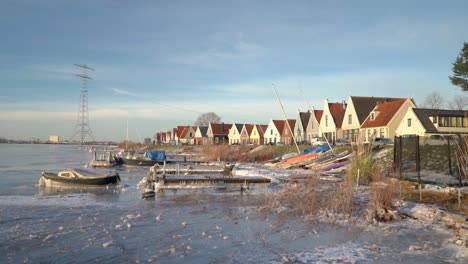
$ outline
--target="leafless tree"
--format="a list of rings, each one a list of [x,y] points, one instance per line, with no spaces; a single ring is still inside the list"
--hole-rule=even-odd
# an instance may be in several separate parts
[[[448,104],[448,108],[454,110],[464,110],[468,108],[468,96],[465,96],[461,95],[459,96],[455,96],[452,100],[447,103]]]
[[[443,107],[444,103],[444,99],[439,93],[435,92],[433,92],[426,96],[422,105],[422,107],[426,108],[435,109],[440,109]]]
[[[196,120],[195,123],[196,126],[207,126],[211,123],[217,123],[221,122],[221,118],[213,112],[208,112],[199,115]]]

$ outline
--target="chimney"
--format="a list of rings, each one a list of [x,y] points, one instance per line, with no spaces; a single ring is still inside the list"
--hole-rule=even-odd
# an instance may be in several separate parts
[[[346,102],[344,99],[342,102],[342,106],[345,111],[346,108]]]

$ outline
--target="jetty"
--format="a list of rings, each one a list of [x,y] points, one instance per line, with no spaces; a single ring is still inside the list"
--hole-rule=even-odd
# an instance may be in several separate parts
[[[222,187],[233,187],[238,188],[242,191],[251,189],[251,185],[266,185],[271,183],[271,179],[269,178],[258,176],[238,176],[226,175],[222,173],[226,170],[225,166],[219,167],[219,165],[215,166],[211,169],[207,167],[208,165],[197,165],[203,167],[198,167],[198,172],[204,172],[204,174],[190,174],[180,175],[180,167],[177,175],[164,173],[164,167],[169,165],[166,164],[161,167],[157,165],[151,167],[149,175],[147,179],[145,191],[142,195],[143,199],[154,197],[156,192],[166,189],[180,189],[199,188]],[[168,171],[174,172],[175,167],[169,167]],[[196,169],[195,165],[186,165],[194,170]],[[229,172],[231,171],[233,166],[229,165]],[[216,173],[212,171],[223,171]],[[189,171],[188,167],[186,171]]]

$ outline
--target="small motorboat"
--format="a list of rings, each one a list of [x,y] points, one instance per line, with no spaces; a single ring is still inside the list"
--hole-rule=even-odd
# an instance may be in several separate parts
[[[120,178],[119,174],[115,172],[109,175],[96,175],[91,172],[79,169],[73,169],[75,170],[68,169],[70,170],[64,170],[57,173],[42,172],[42,176],[39,181],[39,185],[42,186],[52,187],[59,186],[101,186],[112,185],[120,183]]]
[[[119,166],[123,164],[123,162],[122,158],[118,157],[116,157],[113,153],[108,151],[106,152],[99,152],[95,151],[93,157],[93,159],[90,164],[93,168],[100,167],[108,168],[116,166]]]

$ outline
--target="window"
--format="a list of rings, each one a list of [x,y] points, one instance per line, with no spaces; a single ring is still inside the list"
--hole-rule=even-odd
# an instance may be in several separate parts
[[[408,118],[407,121],[407,126],[410,127],[411,127],[411,120],[412,122],[411,118]]]
[[[371,120],[372,122],[375,118],[375,113],[373,112],[371,112]]]
[[[326,115],[325,118],[325,125],[327,128],[328,124],[328,115]]]
[[[273,134],[273,130],[271,128],[270,133],[272,136]]]
[[[352,115],[350,115],[352,114],[348,115],[348,124],[352,124]]]
[[[380,137],[383,137],[381,138],[385,137],[385,129],[384,128],[380,128]]]
[[[367,136],[369,142],[371,138],[371,129],[367,129]]]

